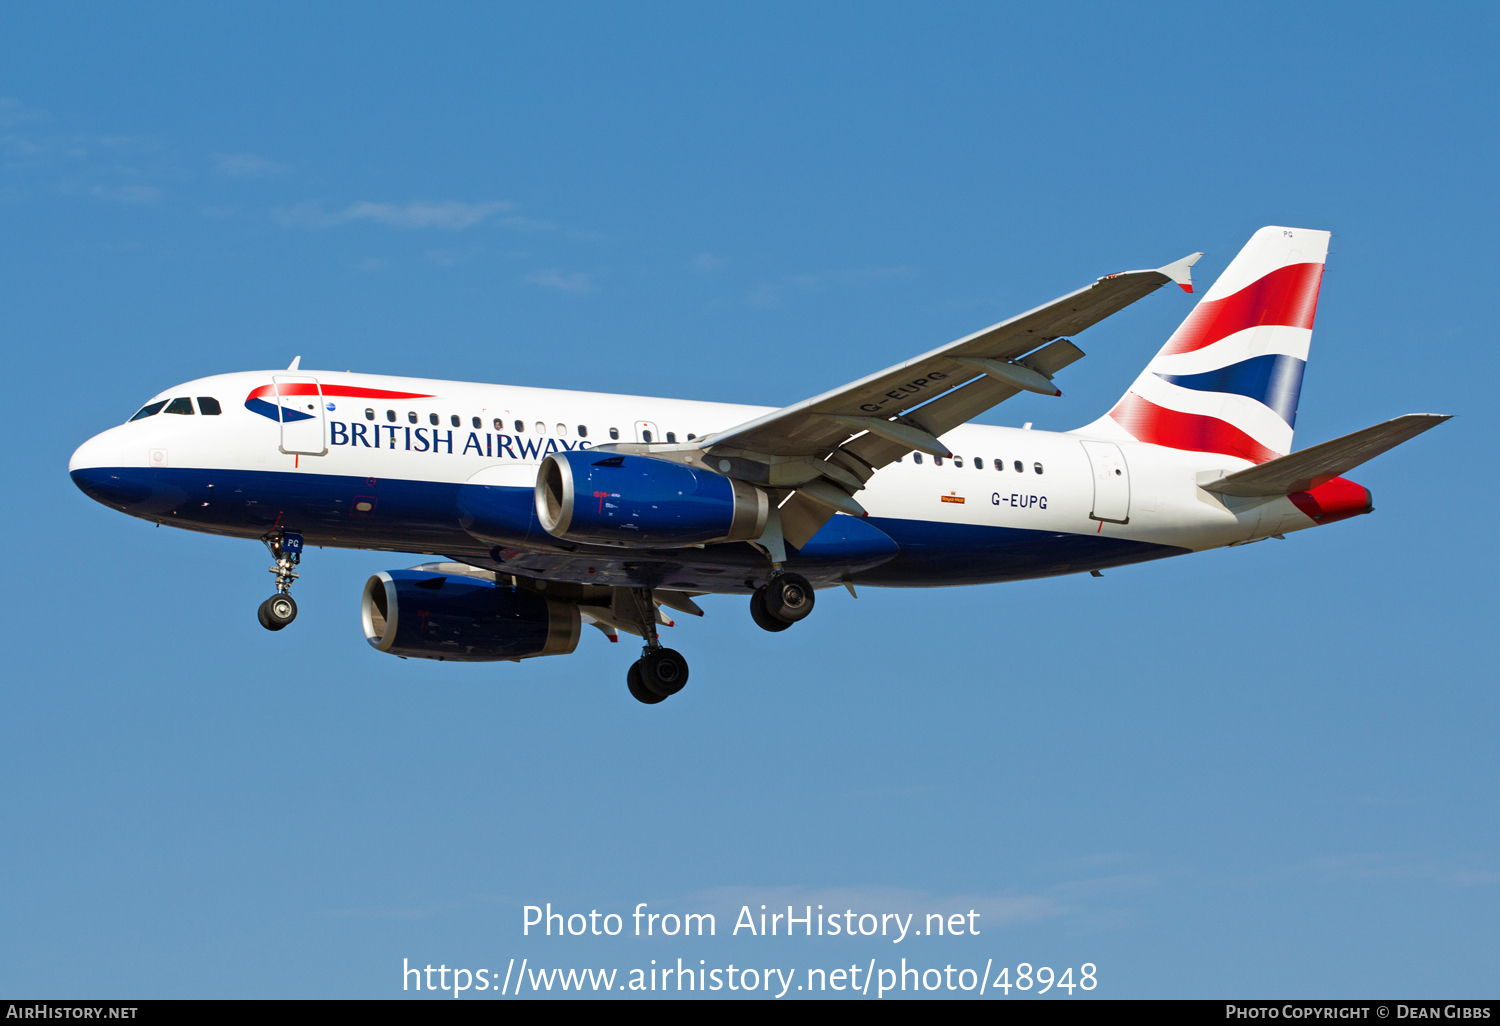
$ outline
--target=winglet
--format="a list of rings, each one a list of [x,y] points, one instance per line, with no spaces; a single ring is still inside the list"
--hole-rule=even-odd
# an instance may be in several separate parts
[[[299,370],[300,360],[300,355],[297,355],[290,364],[287,369],[291,371]]]
[[[1200,252],[1189,255],[1175,262],[1159,268],[1158,272],[1175,282],[1186,292],[1191,294],[1194,290],[1191,278],[1191,268],[1204,254]]]

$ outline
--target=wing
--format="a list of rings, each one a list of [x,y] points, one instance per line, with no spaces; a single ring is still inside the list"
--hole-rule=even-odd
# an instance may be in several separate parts
[[[1051,377],[1085,354],[1066,339],[1173,281],[1191,292],[1190,268],[1202,254],[1193,254],[1164,268],[1112,274],[1054,301],[839,388],[697,441],[697,445],[723,473],[781,492],[780,520],[784,539],[800,548],[836,512],[865,514],[854,496],[875,471],[914,450],[947,456],[949,452],[937,437],[1023,390],[1060,396]]]

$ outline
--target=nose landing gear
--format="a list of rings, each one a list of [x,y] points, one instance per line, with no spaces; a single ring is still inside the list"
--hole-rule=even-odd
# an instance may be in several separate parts
[[[750,610],[752,618],[762,629],[773,632],[785,631],[793,624],[807,617],[812,611],[815,601],[814,591],[810,583],[798,573],[774,573],[767,583],[754,591],[750,601]]]
[[[292,568],[300,563],[300,557],[303,550],[303,539],[300,534],[276,530],[261,539],[271,553],[276,563],[268,570],[276,576],[277,593],[263,602],[258,609],[257,616],[262,626],[271,631],[279,631],[291,623],[297,616],[297,606],[289,593],[291,585],[300,575]]]
[[[644,704],[657,704],[681,690],[687,682],[689,673],[687,661],[681,654],[660,644],[656,627],[656,608],[649,588],[632,588],[631,592],[640,613],[639,621],[646,644],[641,658],[632,665],[627,674],[627,685],[633,697]]]

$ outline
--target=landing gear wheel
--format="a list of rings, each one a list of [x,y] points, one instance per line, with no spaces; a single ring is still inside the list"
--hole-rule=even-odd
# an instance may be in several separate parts
[[[632,696],[641,703],[648,704],[656,704],[664,701],[666,696],[657,694],[647,689],[641,675],[641,660],[632,664],[627,674],[627,686]]]
[[[767,610],[765,604],[766,587],[760,587],[755,590],[750,599],[750,613],[755,623],[764,630],[771,632],[779,632],[788,629],[793,624],[774,618]]]
[[[641,679],[646,689],[663,697],[667,697],[680,691],[687,682],[689,673],[687,661],[677,651],[666,648],[659,648],[648,652],[635,665],[639,667]]]
[[[297,616],[297,607],[295,601],[288,594],[277,594],[268,599],[260,605],[257,616],[262,626],[271,631],[279,631],[291,623]]]
[[[805,578],[796,573],[785,573],[771,578],[765,586],[764,604],[766,612],[776,619],[789,623],[794,623],[803,619],[812,612],[815,600],[813,587]]]

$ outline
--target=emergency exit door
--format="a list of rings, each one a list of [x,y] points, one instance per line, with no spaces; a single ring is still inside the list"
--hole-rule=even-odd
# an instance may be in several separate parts
[[[1130,484],[1128,468],[1119,446],[1111,442],[1081,441],[1092,467],[1094,497],[1091,519],[1123,524],[1128,523],[1130,504]]]
[[[316,377],[280,375],[273,378],[281,427],[280,451],[289,454],[321,456],[327,454],[324,407],[320,387]]]

